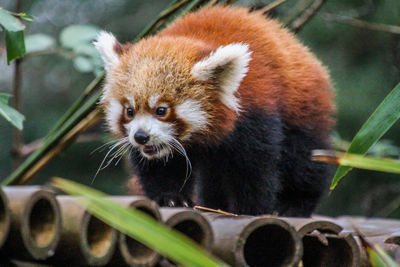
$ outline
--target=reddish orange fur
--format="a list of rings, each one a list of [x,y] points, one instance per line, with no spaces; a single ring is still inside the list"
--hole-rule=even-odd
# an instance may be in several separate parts
[[[183,37],[191,39],[196,43],[200,40],[208,45],[200,52],[207,51],[210,46],[213,50],[222,45],[238,42],[247,43],[252,54],[252,59],[249,65],[249,70],[236,94],[241,98],[240,103],[243,108],[250,108],[257,106],[272,112],[279,110],[287,124],[291,126],[305,127],[323,134],[327,133],[332,123],[331,115],[335,111],[332,102],[333,94],[327,71],[313,55],[296,39],[294,35],[284,28],[277,22],[266,18],[260,13],[251,13],[245,8],[212,7],[203,9],[198,12],[190,14],[172,24],[155,37],[160,39],[167,37]],[[232,115],[230,119],[234,120],[236,116]],[[228,129],[233,124],[227,124]],[[185,54],[184,48],[181,53]]]

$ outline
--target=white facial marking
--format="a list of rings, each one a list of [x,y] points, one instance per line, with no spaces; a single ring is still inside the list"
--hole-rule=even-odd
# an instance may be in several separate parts
[[[118,128],[119,122],[119,120],[124,108],[123,107],[120,103],[120,102],[112,98],[107,107],[106,118],[107,122],[110,127],[111,131],[115,132],[116,134],[119,130],[119,126]]]
[[[153,146],[160,146],[163,144],[169,144],[171,141],[175,132],[173,125],[159,120],[150,115],[137,114],[133,120],[125,125],[126,130],[129,134],[129,142],[136,147],[141,147],[136,142],[134,138],[135,133],[140,129],[146,132],[150,137],[150,139],[146,145]],[[149,158],[160,157],[158,158],[164,157],[170,153],[166,145],[162,146],[164,147],[159,147],[158,153],[155,155],[149,155],[142,153],[145,157]]]
[[[175,110],[177,115],[186,122],[190,124],[191,129],[189,130],[193,131],[197,131],[203,129],[207,124],[207,113],[203,110],[200,102],[195,100],[190,99],[185,101],[181,104],[177,106]],[[189,137],[188,135],[187,138]]]
[[[245,76],[248,70],[248,64],[251,59],[251,51],[249,51],[248,45],[240,43],[234,43],[228,45],[219,47],[217,50],[204,59],[195,64],[192,69],[192,75],[199,80],[206,81],[212,79],[215,75],[217,69],[222,68],[223,69],[222,73],[217,76],[222,90],[221,100],[226,106],[235,111],[238,112],[240,107],[239,104],[239,100],[233,95],[239,87],[240,83]]]
[[[158,101],[159,97],[158,95],[152,95],[149,99],[148,104],[150,108],[154,109]]]
[[[119,64],[120,60],[118,54],[115,52],[114,47],[117,42],[116,38],[110,33],[103,31],[101,31],[98,35],[96,39],[93,43],[100,54],[104,62],[104,66],[106,71],[109,72],[112,68],[118,64]]]

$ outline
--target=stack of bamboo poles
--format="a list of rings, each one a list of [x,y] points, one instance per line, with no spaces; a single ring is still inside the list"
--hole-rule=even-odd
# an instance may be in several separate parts
[[[137,196],[113,196],[108,199],[141,211],[170,227],[181,232],[218,257],[232,266],[298,266],[300,262],[305,266],[368,266],[367,260],[353,232],[357,229],[379,244],[397,260],[400,250],[400,221],[395,220],[371,219],[347,217],[331,218],[325,217],[303,218],[286,218],[270,216],[235,216],[209,212],[199,212],[191,209],[175,208],[160,208],[153,202],[146,198]],[[161,257],[158,253],[117,231],[91,215],[79,203],[80,197],[60,195],[48,188],[36,186],[11,186],[0,189],[0,250],[1,266],[10,262],[26,261],[59,266],[65,265],[72,266],[153,266],[157,264],[168,266],[173,263]]]

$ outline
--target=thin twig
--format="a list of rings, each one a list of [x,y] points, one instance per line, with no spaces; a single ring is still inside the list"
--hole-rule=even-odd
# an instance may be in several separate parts
[[[305,24],[312,18],[315,16],[315,15],[320,9],[326,1],[327,0],[315,0],[308,9],[305,10],[301,16],[296,19],[291,23],[291,27],[294,33],[295,32],[296,33],[300,31]]]
[[[277,0],[267,5],[263,8],[257,11],[258,12],[262,12],[260,13],[264,14],[274,9],[288,1],[289,0]]]
[[[376,31],[385,32],[395,34],[400,34],[400,26],[390,25],[365,21],[345,16],[326,13],[323,14],[323,18],[330,21],[334,21],[339,23],[343,23],[349,25],[365,29]]]
[[[23,157],[24,157],[28,156],[34,152],[42,146],[44,142],[44,138],[40,138],[38,139],[33,141],[28,144],[23,145],[21,149],[21,153]],[[103,139],[102,135],[98,133],[83,133],[78,136],[75,142],[76,143],[88,143],[100,141]]]
[[[290,26],[291,22],[292,22],[302,14],[305,10],[309,8],[314,0],[297,0],[295,4],[284,16],[280,18],[280,21],[284,24],[288,26]]]
[[[25,54],[23,58],[25,59],[38,56],[47,55],[51,55],[55,54],[60,55],[66,58],[71,59],[76,58],[74,57],[80,56],[80,54],[75,52],[66,50],[62,48],[54,48],[50,49],[42,50],[30,52]]]
[[[21,65],[23,58],[15,59],[14,65],[13,84],[14,108],[21,113],[22,111],[22,100],[21,96],[22,80]],[[15,128],[14,127],[12,145],[12,150],[11,152],[13,160],[13,167],[14,171],[22,162],[21,148],[23,145],[23,134],[22,130]],[[17,0],[15,10],[18,14],[22,9],[22,0]]]
[[[89,128],[96,123],[101,120],[102,116],[102,111],[99,109],[95,109],[69,131],[59,142],[56,146],[50,149],[47,153],[42,156],[38,162],[24,174],[20,178],[16,184],[21,185],[27,184],[36,173],[42,169],[45,165],[62,151],[66,147],[73,142],[79,133]]]
[[[209,208],[201,206],[197,206],[197,205],[192,208],[199,210],[212,212],[226,215],[233,216],[237,216],[239,215],[235,214],[223,211],[219,209],[216,210],[216,209]]]

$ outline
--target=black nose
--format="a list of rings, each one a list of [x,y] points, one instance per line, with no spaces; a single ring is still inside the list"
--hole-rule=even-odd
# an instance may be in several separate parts
[[[143,145],[147,143],[148,142],[150,138],[148,134],[142,130],[138,130],[135,134],[134,137],[135,141],[139,144]]]

